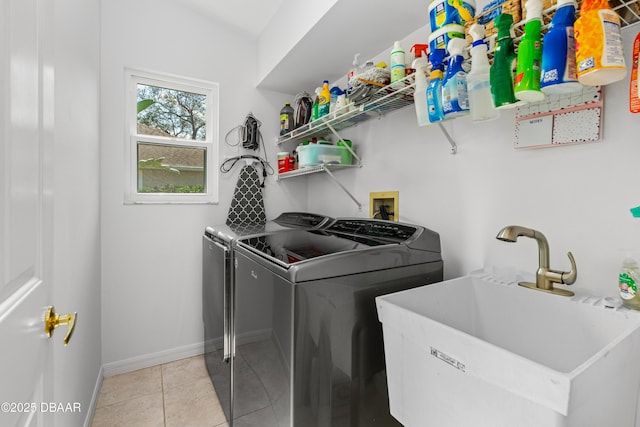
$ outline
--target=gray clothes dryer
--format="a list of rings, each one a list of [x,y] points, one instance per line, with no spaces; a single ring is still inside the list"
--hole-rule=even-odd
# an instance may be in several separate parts
[[[203,260],[202,287],[205,363],[228,422],[231,427],[233,416],[233,360],[231,356],[231,347],[233,332],[233,280],[234,266],[233,242],[241,236],[258,248],[266,241],[261,235],[292,229],[312,229],[321,227],[334,220],[325,216],[308,213],[285,212],[272,221],[261,224],[230,225],[224,224],[206,227],[202,242],[203,246]]]
[[[234,243],[234,332],[231,345],[234,353],[235,382],[233,389],[234,421],[243,426],[347,427],[401,426],[389,413],[382,330],[377,317],[375,302],[377,296],[432,283],[442,280],[443,272],[439,234],[420,226],[385,221],[362,219],[338,219],[329,226],[314,230],[287,230],[262,235],[264,245],[255,245],[251,239],[238,238]]]

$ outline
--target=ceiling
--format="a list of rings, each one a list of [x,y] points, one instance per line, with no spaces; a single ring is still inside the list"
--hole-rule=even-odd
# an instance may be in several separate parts
[[[235,0],[231,1],[225,0],[174,0],[198,12],[214,19],[222,21],[256,39],[279,8],[284,0]]]

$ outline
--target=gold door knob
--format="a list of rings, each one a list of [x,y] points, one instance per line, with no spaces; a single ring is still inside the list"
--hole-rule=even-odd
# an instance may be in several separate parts
[[[46,313],[45,318],[45,332],[47,337],[51,338],[53,334],[55,328],[61,325],[67,325],[67,332],[63,340],[65,346],[67,345],[74,331],[77,317],[77,313],[71,313],[63,315],[57,314],[53,306],[49,306]]]

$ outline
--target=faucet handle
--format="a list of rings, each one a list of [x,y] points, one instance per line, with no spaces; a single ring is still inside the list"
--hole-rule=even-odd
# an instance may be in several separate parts
[[[567,254],[571,264],[571,268],[570,272],[562,272],[561,277],[561,283],[566,285],[570,285],[574,283],[577,277],[577,269],[576,265],[575,260],[571,252],[568,252]]]

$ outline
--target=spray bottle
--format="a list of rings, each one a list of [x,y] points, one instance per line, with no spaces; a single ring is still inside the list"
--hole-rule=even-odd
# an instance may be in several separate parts
[[[425,126],[429,124],[429,119],[427,101],[427,94],[428,82],[427,78],[428,62],[426,56],[419,56],[413,61],[412,66],[415,70],[415,89],[413,98],[417,117],[418,126]]]
[[[319,114],[319,99],[322,89],[323,88],[319,87],[315,89],[315,99],[312,105],[312,112],[311,121],[316,120],[320,117]]]
[[[447,45],[450,56],[445,77],[443,81],[442,98],[443,112],[446,118],[451,118],[469,113],[469,108],[467,86],[467,73],[463,70],[462,65],[464,59],[462,54],[467,45],[466,39],[462,38],[452,38]]]
[[[354,77],[358,70],[359,66],[358,57],[359,59],[360,53],[358,53],[354,55],[354,61],[353,59],[352,66],[353,66],[350,70],[347,75],[347,94],[349,94],[352,92],[353,88],[350,83],[352,78]]]
[[[574,26],[576,9],[575,0],[558,0],[558,7],[552,19],[549,30],[545,35],[543,41],[542,63],[540,87],[545,94],[561,94],[579,91],[582,87],[577,78],[577,73],[575,51]]]
[[[580,16],[575,23],[576,57],[578,69],[577,73],[579,82],[585,85],[593,86],[610,84],[626,77],[626,70],[620,26],[620,19],[616,12],[612,10],[607,0],[583,0],[580,11]]]
[[[495,25],[498,29],[497,44],[494,55],[494,61],[490,69],[490,80],[494,103],[495,107],[500,109],[505,108],[511,108],[515,107],[518,101],[514,95],[514,76],[516,68],[517,58],[511,33],[511,27],[513,23],[513,19],[512,15],[503,13],[495,19]]]
[[[490,66],[487,55],[488,47],[484,41],[485,31],[484,25],[474,24],[469,28],[469,33],[473,40],[471,51],[471,69],[467,76],[467,84],[471,116],[473,121],[481,121],[494,119],[499,116],[499,111],[495,109],[491,92],[490,81]]]
[[[517,62],[517,66],[514,89],[515,97],[521,101],[534,102],[542,101],[545,96],[540,89],[541,62],[542,56],[541,35],[542,13],[542,0],[527,0],[525,7],[527,20],[524,29],[525,33],[518,47]]]
[[[418,66],[423,64],[422,60],[424,59],[428,64],[427,54],[428,48],[428,44],[415,44],[410,48],[410,52],[412,52],[413,60],[411,63],[410,68],[414,73]]]
[[[432,66],[429,85],[427,89],[427,101],[429,122],[433,123],[439,121],[444,120],[444,114],[442,106],[442,83],[444,67],[444,63],[443,63],[446,53],[446,49],[434,49],[429,55]]]

